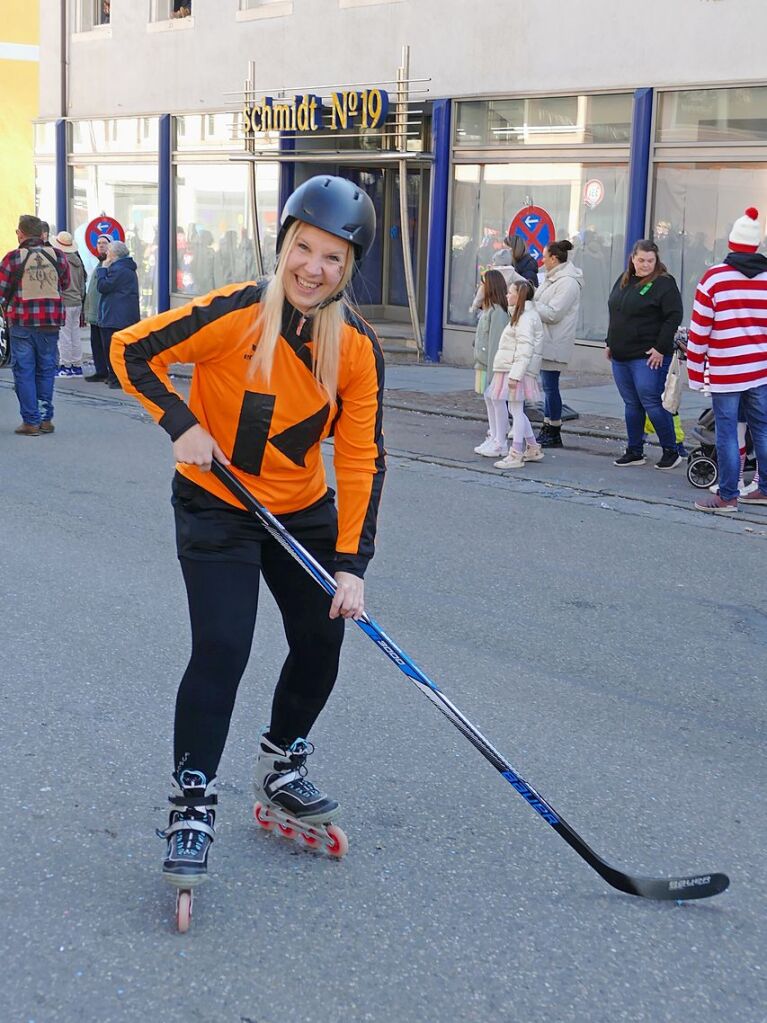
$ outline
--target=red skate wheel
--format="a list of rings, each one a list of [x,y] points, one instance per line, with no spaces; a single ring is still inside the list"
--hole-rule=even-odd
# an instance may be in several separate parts
[[[280,823],[279,822],[277,826],[280,833],[285,837],[289,839],[293,839],[296,835],[296,831],[293,827]]]
[[[268,831],[272,830],[275,826],[275,822],[268,816],[268,811],[258,801],[254,807],[254,818],[261,827]]]
[[[334,857],[339,858],[343,857],[348,851],[349,846],[348,839],[344,831],[336,825],[331,824],[326,827],[329,842],[326,847],[328,854]]]
[[[308,848],[317,848],[320,844],[320,839],[312,835],[302,834],[301,839],[304,845]]]
[[[177,929],[179,933],[186,933],[189,929],[192,915],[193,895],[192,890],[180,890],[177,892],[176,905],[176,915]]]

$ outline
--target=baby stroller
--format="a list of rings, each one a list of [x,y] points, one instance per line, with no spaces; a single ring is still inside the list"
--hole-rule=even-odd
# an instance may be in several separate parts
[[[707,409],[700,414],[696,427],[692,431],[692,436],[699,444],[688,454],[687,478],[691,485],[700,489],[704,489],[716,483],[718,479],[718,471],[714,414],[712,409]],[[754,470],[756,465],[750,431],[746,431],[746,456],[745,471]]]

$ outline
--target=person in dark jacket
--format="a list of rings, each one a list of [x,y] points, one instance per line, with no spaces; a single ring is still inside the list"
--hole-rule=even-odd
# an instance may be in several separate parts
[[[539,280],[538,275],[538,264],[536,260],[528,251],[523,238],[519,235],[506,236],[505,244],[511,251],[511,264],[517,273],[532,283],[534,288],[538,287]]]
[[[131,257],[127,246],[123,242],[114,241],[109,244],[105,262],[96,269],[97,287],[100,296],[98,322],[107,363],[107,385],[113,389],[119,389],[121,385],[112,368],[110,357],[111,338],[114,332],[133,325],[140,320],[139,291],[136,263]]]
[[[628,442],[626,452],[613,463],[618,466],[638,466],[646,463],[643,452],[645,415],[649,417],[664,451],[655,468],[670,469],[680,464],[672,415],[663,408],[661,399],[673,351],[674,337],[683,315],[682,299],[676,283],[660,260],[657,244],[647,239],[635,242],[626,270],[614,284],[608,300],[609,320],[606,355],[611,362],[615,381],[624,403]]]

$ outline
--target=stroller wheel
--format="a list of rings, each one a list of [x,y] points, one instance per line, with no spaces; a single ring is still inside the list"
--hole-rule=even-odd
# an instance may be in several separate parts
[[[692,486],[699,489],[706,489],[717,481],[718,475],[718,467],[716,462],[707,456],[703,455],[699,455],[690,457],[687,468],[687,479]]]

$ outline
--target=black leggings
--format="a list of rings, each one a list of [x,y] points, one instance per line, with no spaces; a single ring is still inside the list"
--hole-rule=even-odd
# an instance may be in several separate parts
[[[289,651],[274,692],[269,733],[272,738],[287,744],[299,737],[306,737],[327,701],[336,680],[345,621],[327,617],[331,600],[276,541],[266,537],[260,545],[261,565],[245,561],[202,560],[181,556],[180,561],[187,591],[192,632],[192,655],[177,694],[174,742],[175,769],[201,770],[209,779],[215,777],[228,732],[238,686],[250,654],[254,631],[261,572],[281,611]],[[314,545],[304,542],[318,560],[331,572],[335,544]]]

